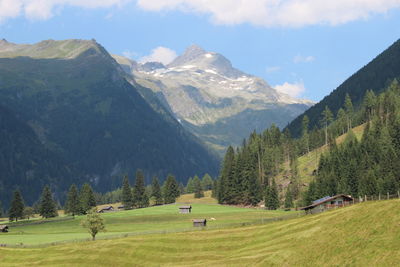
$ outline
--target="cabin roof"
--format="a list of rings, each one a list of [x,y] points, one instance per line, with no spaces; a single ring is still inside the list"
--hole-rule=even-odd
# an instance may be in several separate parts
[[[8,226],[6,225],[0,225],[0,230],[7,229],[8,229]]]
[[[179,209],[191,209],[192,208],[191,205],[186,205],[188,206],[180,206]]]
[[[331,196],[333,197],[327,196],[326,197],[313,201],[313,203],[311,205],[301,208],[301,210],[304,210],[313,208],[317,206],[326,202],[328,202],[340,197],[344,197],[342,198],[352,201],[353,199],[350,195],[340,194],[339,195]]]
[[[205,223],[206,221],[206,219],[194,219],[193,222],[196,223]]]

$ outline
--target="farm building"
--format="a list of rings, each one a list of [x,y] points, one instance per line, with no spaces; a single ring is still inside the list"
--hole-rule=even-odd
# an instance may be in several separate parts
[[[183,206],[179,207],[179,212],[183,214],[191,213],[191,209],[192,209],[191,205],[187,206]]]
[[[102,213],[115,211],[113,210],[115,209],[111,206],[108,206],[106,207],[105,207],[99,210],[98,213]]]
[[[9,227],[6,225],[0,225],[0,232],[8,232]]]
[[[194,219],[193,222],[193,226],[196,227],[202,227],[206,226],[207,222],[207,220],[205,219]]]
[[[339,194],[341,195],[331,196],[327,196],[323,198],[314,201],[311,205],[301,208],[301,210],[305,210],[306,214],[313,214],[322,212],[329,209],[341,207],[348,205],[349,205],[353,202],[353,198],[351,196],[343,194]]]

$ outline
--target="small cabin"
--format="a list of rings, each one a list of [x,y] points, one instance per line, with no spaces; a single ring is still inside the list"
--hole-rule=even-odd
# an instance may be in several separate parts
[[[179,213],[186,214],[191,213],[191,209],[192,209],[191,205],[187,206],[183,206],[179,207]]]
[[[351,196],[343,194],[332,196],[327,196],[323,198],[314,201],[311,205],[301,208],[301,210],[303,210],[308,214],[313,214],[318,213],[334,208],[343,207],[352,204],[353,200]]]
[[[119,210],[123,210],[125,208],[124,205],[121,205],[117,207]]]
[[[108,206],[106,207],[105,207],[99,210],[98,213],[102,213],[115,211],[113,210],[115,209],[111,206]]]
[[[9,227],[6,225],[0,225],[0,232],[8,232],[9,231]]]
[[[207,223],[207,220],[205,219],[194,219],[193,222],[193,226],[196,227],[205,227]]]

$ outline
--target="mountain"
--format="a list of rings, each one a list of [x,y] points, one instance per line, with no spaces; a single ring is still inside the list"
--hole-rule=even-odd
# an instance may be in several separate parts
[[[312,105],[311,101],[296,99],[277,91],[262,79],[245,73],[233,67],[230,61],[221,54],[206,51],[198,46],[192,45],[180,56],[166,66],[156,62],[138,63],[119,56],[114,57],[120,63],[124,70],[133,75],[135,82],[153,90],[167,109],[171,110],[175,116],[185,128],[190,130],[211,146],[223,152],[228,145],[238,145],[251,132],[255,129],[261,131],[274,123],[280,127],[286,126],[292,119]]]
[[[70,182],[91,182],[97,190],[104,191],[120,186],[122,174],[129,173],[132,180],[133,174],[138,168],[143,169],[149,183],[151,176],[156,175],[162,180],[169,172],[176,175],[178,180],[184,182],[186,178],[195,174],[209,173],[215,175],[219,164],[218,159],[194,136],[182,127],[151,91],[141,86],[134,86],[125,79],[125,74],[118,63],[111,57],[105,49],[94,40],[45,41],[32,45],[20,45],[1,40],[0,45],[0,119],[9,122],[1,125],[1,134],[8,138],[1,140],[0,155],[1,162],[0,187],[10,192],[18,186],[30,200],[39,196],[40,185],[50,183],[60,197]],[[35,183],[37,187],[31,187],[30,183]]]
[[[383,91],[393,79],[400,78],[400,40],[398,40],[365,66],[359,70],[345,81],[321,101],[313,106],[295,119],[287,126],[293,136],[298,137],[301,135],[301,125],[303,116],[308,115],[310,122],[310,129],[312,129],[316,126],[319,126],[321,114],[327,105],[334,114],[343,106],[346,93],[347,95],[348,93],[356,107],[361,105],[361,102],[367,90],[373,90],[376,94]]]

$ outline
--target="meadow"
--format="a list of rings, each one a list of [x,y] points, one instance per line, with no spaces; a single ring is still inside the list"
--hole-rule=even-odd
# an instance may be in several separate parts
[[[0,261],[3,266],[23,266],[29,262],[29,266],[74,266],[78,265],[89,266],[397,266],[400,261],[400,200],[396,199],[363,203],[318,214],[259,225],[229,227],[211,230],[163,234],[138,235],[124,238],[70,243],[39,248],[0,248]],[[245,216],[257,212],[250,209],[246,212],[239,212],[237,208],[215,206],[215,213],[208,213],[207,208],[195,205],[195,209],[201,214],[219,214],[228,218]],[[168,209],[163,211],[161,207],[140,211],[144,213],[152,213],[157,216],[169,214]],[[139,218],[146,215],[131,215]],[[116,213],[104,216],[116,216]]]
[[[262,222],[272,218],[291,215],[297,213],[293,211],[267,211],[263,209],[232,207],[213,204],[192,203],[195,202],[207,202],[207,200],[214,202],[207,192],[206,198],[197,200],[188,195],[185,195],[178,199],[181,203],[191,203],[192,207],[192,213],[188,214],[179,214],[179,207],[183,204],[177,204],[157,206],[147,208],[112,212],[102,214],[106,225],[106,232],[98,234],[97,239],[108,238],[115,238],[133,235],[139,235],[157,233],[163,233],[189,231],[193,231],[192,219],[208,219],[207,229],[235,226],[246,224],[262,223]],[[81,241],[89,239],[89,235],[80,223],[86,216],[76,216],[73,220],[71,216],[60,216],[60,217],[48,220],[41,219],[27,220],[7,224],[11,228],[9,233],[0,235],[0,244],[5,244],[8,246],[30,246],[45,245],[63,242]]]

